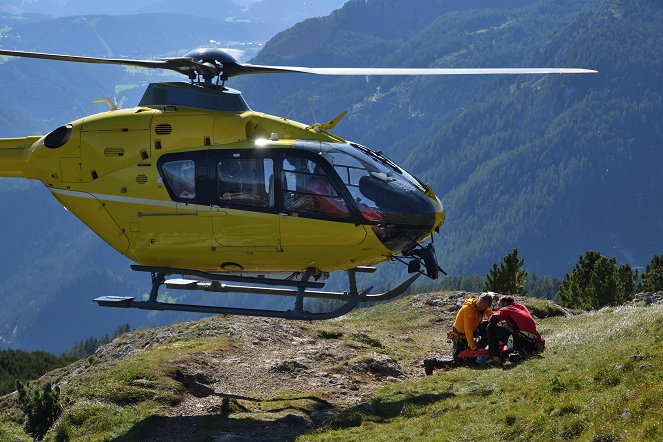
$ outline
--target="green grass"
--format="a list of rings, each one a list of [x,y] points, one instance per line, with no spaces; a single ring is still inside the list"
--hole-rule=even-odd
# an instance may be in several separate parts
[[[437,372],[432,376],[389,384],[358,405],[341,411],[333,420],[299,437],[298,441],[365,440],[378,441],[411,440],[448,441],[481,440],[546,441],[550,440],[619,441],[662,440],[663,426],[659,418],[663,412],[663,306],[614,308],[572,316],[554,316],[558,310],[544,301],[526,300],[530,310],[548,318],[537,321],[548,345],[543,356],[501,369],[460,369]],[[202,352],[224,352],[232,343],[226,338],[195,338],[198,327],[204,327],[210,319],[179,326],[170,341],[120,360],[112,367],[94,357],[87,359],[87,369],[61,386],[66,400],[65,412],[44,439],[48,441],[69,439],[74,441],[139,440],[152,425],[158,425],[157,411],[178,401],[184,387],[172,377],[176,366]],[[426,302],[431,295],[409,297],[355,312],[338,320],[300,325],[319,340],[342,340],[355,348],[366,349],[350,362],[360,362],[377,352],[387,354],[400,364],[417,364],[430,352],[447,345],[443,330],[454,312],[440,314]],[[256,399],[231,399],[229,417],[221,416],[219,409],[200,419],[199,440],[207,440],[220,430],[243,432],[252,426],[287,419],[291,414],[306,420],[312,411],[332,408],[322,392],[283,392],[272,397],[251,394]],[[19,426],[19,413],[5,397],[0,414],[0,440],[30,440]],[[139,349],[150,343],[150,331],[139,331],[131,338]],[[61,369],[50,377],[56,381],[65,371]]]
[[[382,441],[405,440],[505,440],[524,441],[575,440],[598,441],[623,440],[663,440],[663,424],[659,419],[663,409],[663,307],[622,307],[571,317],[554,317],[540,322],[548,347],[542,358],[530,359],[514,367],[482,370],[465,368],[446,372],[442,371],[424,379],[408,381],[383,388],[370,398],[370,405],[347,410],[323,427],[309,434],[300,436],[299,441],[363,440]]]
[[[25,433],[21,427],[17,424],[13,422],[4,421],[0,421],[0,440],[5,441],[20,442],[24,441],[27,442],[31,442],[33,439]]]
[[[175,364],[186,361],[193,353],[207,351],[224,351],[230,344],[227,338],[218,338],[191,339],[167,343],[122,359],[115,365],[109,368],[97,363],[94,357],[88,358],[89,367],[83,374],[72,379],[61,387],[66,405],[63,414],[47,434],[44,441],[58,440],[58,436],[67,435],[67,439],[74,441],[100,441],[111,440],[118,437],[140,433],[143,421],[156,413],[159,409],[178,402],[183,386],[172,377]],[[0,440],[20,440],[25,434],[14,418],[0,418]]]

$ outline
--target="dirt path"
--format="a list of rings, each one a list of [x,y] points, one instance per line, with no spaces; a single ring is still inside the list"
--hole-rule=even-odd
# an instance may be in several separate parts
[[[174,376],[187,389],[178,405],[161,410],[145,439],[155,441],[217,440],[222,441],[278,441],[291,440],[311,427],[313,421],[322,420],[341,409],[361,403],[365,397],[385,384],[423,375],[420,365],[400,366],[378,351],[349,345],[344,339],[324,339],[300,323],[269,319],[235,319],[228,331],[234,345],[230,351],[197,353],[184,362],[177,364]],[[222,417],[224,399],[230,402],[233,413],[227,418]]]

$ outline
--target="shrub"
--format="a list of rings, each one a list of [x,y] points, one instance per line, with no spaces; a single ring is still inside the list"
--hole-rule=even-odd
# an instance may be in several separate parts
[[[60,401],[60,388],[51,384],[45,384],[40,388],[36,388],[31,390],[27,390],[24,384],[17,380],[17,388],[19,396],[19,405],[25,416],[24,427],[27,433],[37,440],[41,440],[58,418],[62,412],[63,407]]]

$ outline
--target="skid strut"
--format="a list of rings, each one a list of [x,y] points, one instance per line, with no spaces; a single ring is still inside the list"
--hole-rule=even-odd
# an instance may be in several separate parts
[[[325,287],[323,282],[309,281],[316,271],[310,267],[302,275],[301,280],[290,280],[210,273],[195,270],[140,266],[132,265],[132,270],[151,273],[152,285],[147,301],[136,301],[134,297],[103,296],[93,300],[100,306],[107,307],[134,308],[149,310],[161,310],[250,316],[271,317],[298,320],[316,320],[329,319],[341,316],[349,312],[361,302],[371,302],[382,301],[394,298],[403,293],[420,275],[414,275],[392,290],[377,294],[368,294],[372,287],[359,292],[357,286],[356,273],[373,273],[376,269],[372,267],[359,267],[348,270],[349,288],[348,292],[333,292],[314,290]],[[168,303],[158,301],[159,288],[164,284],[170,289],[200,290],[222,293],[244,293],[283,296],[290,296],[295,298],[293,310],[274,310],[226,307],[207,305]],[[345,302],[339,307],[329,312],[313,313],[304,310],[304,298],[333,299]],[[167,275],[178,274],[204,278],[207,282],[188,278],[166,280]],[[227,284],[227,282],[248,284],[244,285]]]

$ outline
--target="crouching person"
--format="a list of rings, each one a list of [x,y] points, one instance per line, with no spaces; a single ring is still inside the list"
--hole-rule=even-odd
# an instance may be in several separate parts
[[[458,365],[462,362],[458,356],[462,351],[467,349],[475,351],[481,348],[485,348],[487,344],[486,327],[486,322],[482,319],[491,317],[492,313],[491,307],[493,299],[493,295],[488,293],[484,293],[477,297],[471,297],[464,301],[463,305],[457,314],[452,329],[448,334],[453,343],[453,361],[450,362],[452,366]],[[431,375],[434,368],[447,368],[449,364],[445,361],[437,359],[426,359],[424,362],[424,370],[426,375]]]
[[[493,313],[491,309],[493,298],[492,294],[484,293],[477,298],[472,296],[466,300],[456,316],[452,329],[452,335],[455,335],[452,341],[454,345],[454,360],[456,361],[459,353],[464,350],[469,349],[474,351],[480,348],[485,348],[487,344],[487,337],[486,322],[482,322],[484,318],[489,319]]]
[[[509,349],[520,353],[530,354],[542,352],[546,344],[544,339],[537,330],[534,319],[526,306],[515,302],[514,298],[510,296],[503,296],[498,303],[498,310],[490,317],[487,328],[487,333],[490,361],[491,365],[499,365],[503,363],[501,356],[501,342],[506,344],[511,340],[513,345],[509,345]]]

